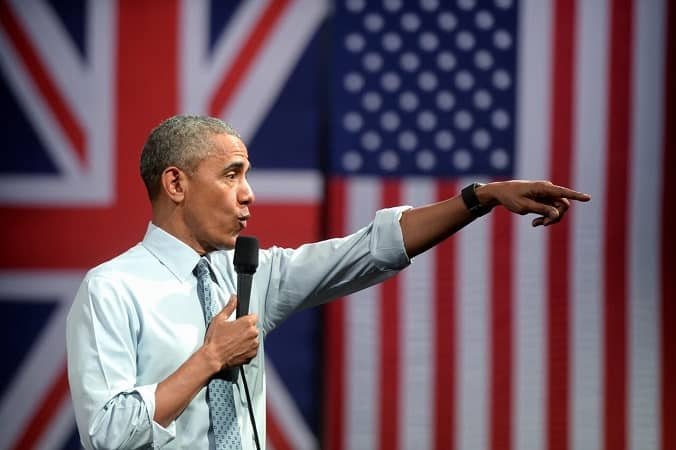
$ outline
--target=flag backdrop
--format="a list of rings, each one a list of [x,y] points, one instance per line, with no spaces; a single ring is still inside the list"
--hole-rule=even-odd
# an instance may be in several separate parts
[[[248,145],[253,166],[252,185],[257,195],[250,231],[265,244],[292,246],[324,236],[342,235],[366,224],[378,208],[399,204],[420,205],[455,195],[467,182],[519,178],[545,178],[592,193],[592,203],[574,206],[562,224],[541,230],[499,208],[427,254],[417,257],[411,267],[387,283],[290,319],[268,338],[268,443],[270,448],[387,449],[676,449],[676,284],[673,199],[675,130],[674,6],[667,0],[453,0],[233,1],[201,0],[114,1],[0,0],[0,105],[4,134],[0,167],[0,319],[3,361],[0,365],[0,449],[78,447],[65,372],[64,319],[83,272],[141,240],[150,212],[138,171],[138,154],[149,129],[176,112],[221,116],[239,129]]]
[[[329,306],[326,430],[326,447],[333,449],[668,449],[676,448],[675,371],[674,211],[672,206],[674,162],[674,63],[673,2],[638,1],[395,1],[369,2],[352,0],[337,4],[333,38],[331,170],[329,196],[331,233],[340,234],[356,229],[379,207],[394,204],[422,204],[449,197],[471,181],[509,177],[547,179],[591,193],[591,204],[575,205],[564,223],[550,229],[531,229],[529,220],[498,209],[415,261],[411,268],[389,282]]]

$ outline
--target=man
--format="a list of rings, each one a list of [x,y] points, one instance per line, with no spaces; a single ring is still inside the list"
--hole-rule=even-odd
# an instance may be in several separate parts
[[[249,419],[242,377],[231,383],[216,376],[224,369],[247,363],[244,370],[251,391],[255,421],[264,447],[265,441],[265,418],[264,337],[295,310],[317,305],[385,280],[407,266],[412,258],[436,244],[499,204],[518,214],[537,213],[533,226],[544,226],[559,222],[569,207],[569,199],[588,201],[590,196],[545,182],[515,181],[468,186],[460,196],[419,208],[399,207],[378,211],[373,222],[353,235],[291,249],[272,248],[260,252],[260,264],[254,278],[249,315],[234,320],[236,280],[232,259],[235,240],[246,226],[255,197],[246,177],[250,165],[245,145],[235,131],[217,118],[178,116],[165,121],[152,131],[141,154],[141,173],[152,204],[152,219],[143,241],[121,255],[89,271],[79,289],[68,318],[67,337],[69,379],[80,436],[85,448],[254,448],[253,425]]]

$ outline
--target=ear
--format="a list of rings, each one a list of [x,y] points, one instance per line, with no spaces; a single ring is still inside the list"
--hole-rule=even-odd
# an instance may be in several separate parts
[[[169,199],[176,203],[180,203],[184,199],[186,186],[188,181],[187,176],[182,170],[174,166],[169,166],[163,172],[161,178],[161,182],[163,190]]]

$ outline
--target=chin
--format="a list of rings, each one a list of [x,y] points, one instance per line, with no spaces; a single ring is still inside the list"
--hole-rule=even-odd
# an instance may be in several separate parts
[[[235,246],[236,240],[239,235],[235,235],[235,236],[223,242],[222,245],[221,249],[226,250],[231,250],[235,248]]]

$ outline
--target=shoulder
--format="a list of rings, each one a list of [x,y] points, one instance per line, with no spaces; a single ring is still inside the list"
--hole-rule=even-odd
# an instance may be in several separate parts
[[[134,292],[142,278],[144,271],[148,271],[153,264],[154,257],[140,244],[138,244],[123,253],[89,270],[85,276],[76,295],[75,303],[97,303],[103,300],[108,302],[117,300],[122,303],[126,303],[125,299],[132,297]]]
[[[135,317],[137,308],[135,304],[136,292],[139,287],[139,268],[139,264],[150,264],[153,256],[139,244],[125,252],[89,270],[82,281],[71,306],[69,317],[69,323],[77,318],[92,320],[118,321],[122,317]],[[134,323],[137,319],[131,319]]]
[[[212,262],[219,267],[228,270],[234,270],[233,260],[234,256],[234,250],[219,250],[210,253],[210,258]],[[274,246],[267,249],[259,249],[259,267],[268,264],[273,259],[281,255],[293,253],[293,249],[288,249]]]
[[[274,246],[269,248],[259,250],[259,259],[256,273],[260,276],[261,273],[266,273],[280,264],[280,261],[288,259],[294,254],[295,249],[283,248]],[[219,250],[210,254],[212,265],[220,271],[225,278],[236,278],[236,274],[233,262],[234,254],[234,250]]]
[[[152,263],[155,258],[140,243],[121,254],[90,269],[87,273],[84,281],[95,279],[124,279],[134,274],[138,275],[139,269]]]

